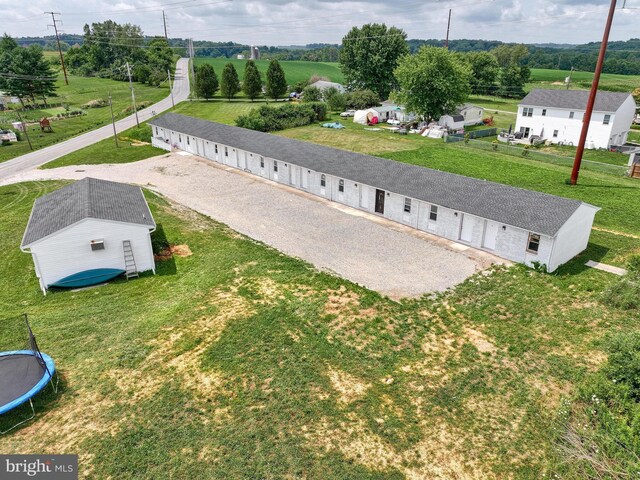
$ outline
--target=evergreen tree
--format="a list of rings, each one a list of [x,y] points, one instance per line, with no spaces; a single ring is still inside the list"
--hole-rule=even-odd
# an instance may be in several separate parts
[[[220,88],[222,96],[226,98],[230,101],[240,90],[240,85],[237,72],[233,64],[229,63],[225,65],[223,70],[220,84]]]
[[[287,90],[287,84],[284,72],[282,68],[277,60],[272,60],[269,65],[267,72],[266,85],[266,92],[268,96],[276,100],[284,95]]]
[[[195,91],[198,98],[203,98],[207,100],[212,99],[218,88],[218,79],[213,67],[209,64],[204,64],[197,68],[195,75]]]
[[[248,60],[245,66],[244,78],[242,87],[245,94],[252,101],[260,96],[262,92],[262,81],[258,70],[254,61],[252,60]]]

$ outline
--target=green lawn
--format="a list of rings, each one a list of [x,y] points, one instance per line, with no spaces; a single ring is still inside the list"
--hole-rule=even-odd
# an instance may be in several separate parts
[[[286,79],[289,85],[302,81],[307,80],[314,75],[325,77],[334,82],[342,83],[344,79],[338,63],[313,62],[305,61],[281,61],[280,63],[284,70]],[[196,58],[195,63],[197,65],[207,63],[212,65],[219,78],[226,63],[232,63],[235,67],[241,80],[243,79],[246,60],[242,60],[221,58]],[[269,64],[269,60],[259,60],[255,62],[262,75],[263,81],[265,81],[266,72]]]
[[[127,83],[106,79],[69,76],[69,85],[65,86],[63,77],[59,74],[57,96],[47,100],[53,103],[61,103],[69,106],[70,110],[80,110],[81,106],[92,100],[109,98],[107,93],[111,93],[115,117],[119,119],[128,115],[125,109],[131,105],[131,92]],[[108,107],[85,109],[86,115],[73,118],[52,121],[53,133],[43,133],[37,124],[28,126],[29,137],[35,149],[42,148],[109,123],[112,118]],[[169,95],[168,86],[158,88],[135,83],[134,86],[137,104],[144,102],[155,102]],[[22,140],[17,143],[6,146],[0,146],[0,162],[25,154],[29,152],[29,146],[24,136]],[[62,107],[54,107],[49,109],[27,111],[22,113],[24,120],[36,121],[45,116],[53,116],[66,110]],[[18,121],[16,112],[10,111],[0,112],[0,128],[11,128],[11,121]]]
[[[39,181],[0,188],[3,233],[0,242],[4,257],[0,279],[0,347],[22,348],[25,338],[13,335],[19,325],[14,317],[28,311],[41,348],[55,358],[62,380],[58,396],[48,392],[36,398],[37,419],[0,439],[1,452],[78,452],[81,478],[221,478],[391,479],[412,478],[541,478],[565,469],[557,454],[555,426],[561,398],[570,397],[579,381],[601,362],[601,339],[615,331],[629,331],[640,327],[640,315],[607,307],[599,301],[601,290],[615,280],[612,275],[581,267],[586,258],[621,259],[640,249],[638,240],[595,231],[588,252],[551,276],[520,267],[495,269],[490,276],[477,275],[443,295],[396,303],[234,233],[224,226],[148,194],[154,216],[161,228],[155,238],[189,246],[194,255],[158,263],[158,274],[78,292],[53,292],[44,297],[39,290],[30,257],[17,249],[34,199],[62,184]],[[26,406],[0,419],[1,429],[29,413]],[[628,221],[620,211],[609,214],[611,227],[623,231]],[[499,165],[494,168],[506,180],[516,178]]]

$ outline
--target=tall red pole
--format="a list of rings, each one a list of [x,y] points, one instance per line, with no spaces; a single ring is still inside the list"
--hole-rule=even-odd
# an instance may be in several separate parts
[[[591,118],[599,83],[599,81],[603,65],[612,23],[616,5],[616,0],[612,0],[611,3],[599,54],[589,97],[584,116],[581,133],[575,157],[570,181],[571,185],[577,185],[578,177]]]

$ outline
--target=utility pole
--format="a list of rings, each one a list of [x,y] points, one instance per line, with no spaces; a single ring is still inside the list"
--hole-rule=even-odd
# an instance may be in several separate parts
[[[164,33],[165,39],[168,43],[167,27],[166,23],[166,19],[164,10],[162,10],[163,21],[164,27]]]
[[[192,82],[190,82],[190,86],[191,84],[195,85],[195,81],[194,60],[194,56],[195,58],[194,52],[193,41],[190,37],[189,42],[189,46],[190,64],[191,76]]]
[[[108,92],[108,96],[110,109],[112,121],[113,130],[114,134],[114,138],[116,146],[116,148],[119,148],[117,136],[115,121],[113,111],[112,103],[112,99],[110,93],[111,92]]]
[[[572,65],[571,68],[569,76],[567,78],[567,84],[566,89],[568,90],[570,87],[572,76],[573,70],[574,72],[574,68]]]
[[[450,28],[451,18],[452,9],[449,9],[448,20],[447,30],[445,44],[445,48],[448,49],[449,37]]]
[[[132,80],[129,62],[127,60],[126,66],[131,90],[132,98],[132,103],[135,114],[137,126],[138,127],[140,126],[138,116],[136,104],[134,89],[132,82]]]
[[[171,80],[170,70],[168,69],[167,71],[170,90],[171,99],[172,103],[172,108],[175,108],[175,105],[173,91]]]
[[[19,111],[17,109],[16,111],[19,121],[24,128],[24,132],[29,145],[31,151],[33,151],[33,147],[28,134],[28,127],[26,123],[22,121],[22,118]]]
[[[575,157],[570,182],[572,186],[577,184],[581,164],[585,146],[588,131],[597,93],[599,82],[607,47],[610,32],[616,5],[616,0],[611,0],[611,2],[601,45],[590,93],[585,111],[581,133]]]
[[[64,76],[66,85],[69,84],[68,80],[67,73],[62,51],[58,32],[57,27],[57,23],[58,21],[55,16],[61,13],[51,11],[53,12],[45,12],[45,14],[50,14],[52,17],[53,24],[47,26],[52,26],[54,27],[57,43],[61,64],[63,71]]]

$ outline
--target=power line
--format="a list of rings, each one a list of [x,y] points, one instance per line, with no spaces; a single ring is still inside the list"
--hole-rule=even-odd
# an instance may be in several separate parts
[[[60,13],[52,12],[45,12],[45,14],[51,14],[53,25],[48,25],[54,27],[57,44],[63,73],[64,73],[65,83],[67,85],[69,84],[68,79],[66,68],[60,42],[57,26],[57,22],[60,21],[56,19],[56,15],[60,15]]]

